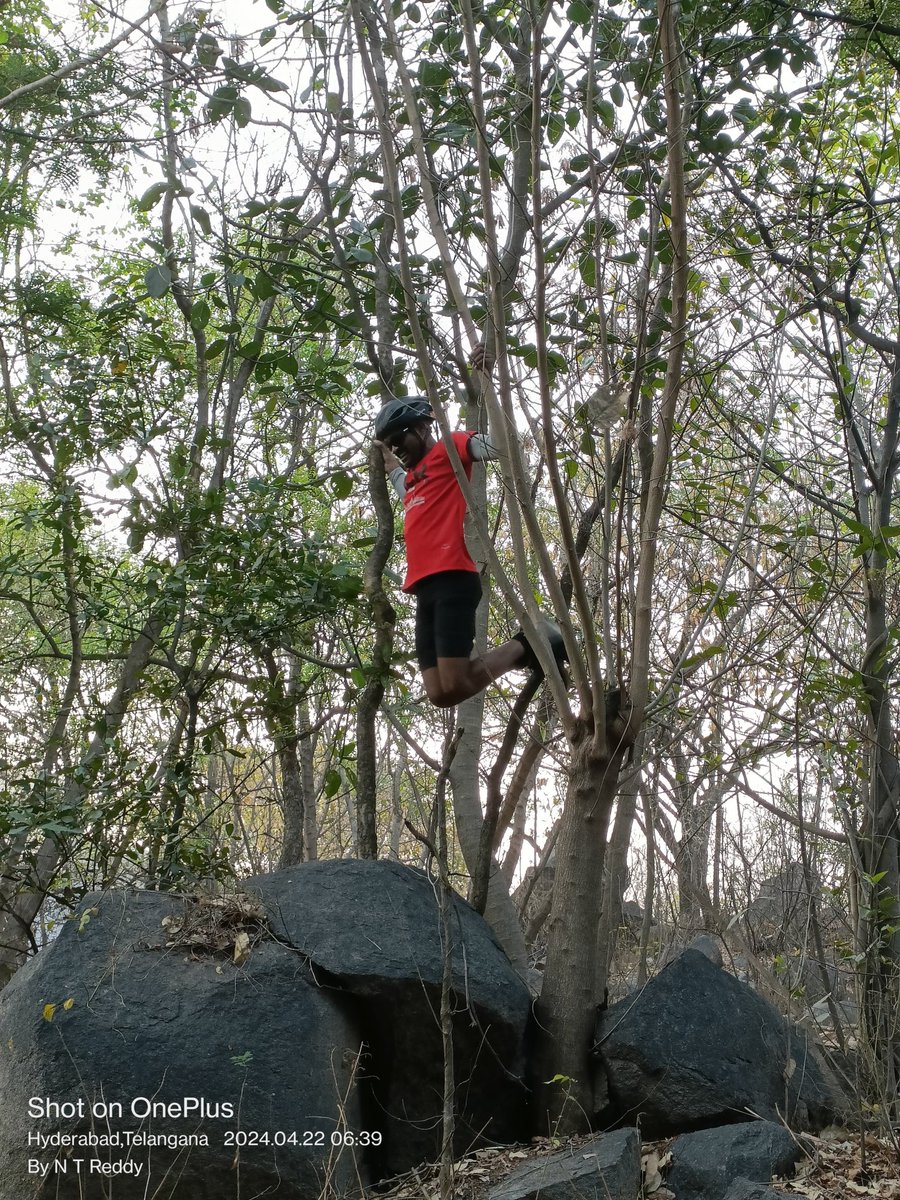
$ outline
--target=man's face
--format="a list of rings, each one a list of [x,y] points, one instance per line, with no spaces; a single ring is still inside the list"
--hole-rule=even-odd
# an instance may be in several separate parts
[[[384,442],[395,455],[406,470],[410,470],[418,464],[427,452],[429,440],[427,436],[429,426],[429,422],[420,422],[404,430],[389,435],[384,438]]]

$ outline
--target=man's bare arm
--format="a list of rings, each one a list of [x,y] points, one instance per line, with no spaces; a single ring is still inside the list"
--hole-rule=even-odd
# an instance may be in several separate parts
[[[385,470],[398,497],[402,499],[405,494],[405,479],[406,471],[394,453],[383,442],[375,440],[374,444],[381,450]]]

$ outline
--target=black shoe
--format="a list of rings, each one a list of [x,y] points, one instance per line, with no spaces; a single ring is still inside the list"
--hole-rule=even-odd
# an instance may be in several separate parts
[[[547,618],[541,618],[538,624],[548,641],[559,671],[562,676],[566,678],[563,666],[568,660],[562,633],[558,626]],[[520,630],[512,639],[521,643],[525,651],[525,658],[522,664],[524,668],[539,673],[543,678],[543,669],[524,632]]]

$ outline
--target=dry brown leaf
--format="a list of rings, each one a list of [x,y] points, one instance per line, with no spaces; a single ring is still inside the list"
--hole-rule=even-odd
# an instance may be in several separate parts
[[[645,1195],[657,1193],[662,1185],[661,1163],[659,1154],[654,1150],[642,1157],[642,1170],[644,1182],[644,1191]]]
[[[234,940],[234,962],[239,965],[243,964],[249,956],[250,950],[250,938],[248,933],[242,930],[238,932]]]

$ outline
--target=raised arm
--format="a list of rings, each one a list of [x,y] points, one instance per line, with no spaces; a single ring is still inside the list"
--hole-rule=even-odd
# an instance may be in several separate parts
[[[381,451],[385,470],[398,497],[402,499],[405,494],[405,478],[406,472],[396,456],[390,448],[382,442],[375,439],[374,443]]]

